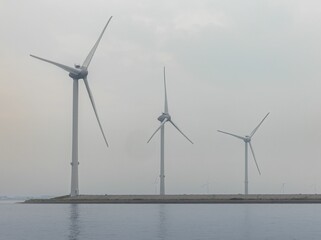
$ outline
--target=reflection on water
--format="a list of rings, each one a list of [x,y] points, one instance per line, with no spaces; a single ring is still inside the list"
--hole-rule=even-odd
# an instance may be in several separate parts
[[[71,204],[70,207],[70,217],[69,234],[68,239],[71,240],[78,240],[78,239],[80,232],[79,215],[79,206],[76,204]]]
[[[166,239],[167,233],[167,221],[166,223],[167,215],[167,207],[169,207],[165,204],[162,204],[158,205],[159,220],[158,231],[158,239],[162,240]]]
[[[242,220],[243,225],[241,229],[239,230],[243,230],[243,238],[246,239],[252,239],[251,236],[251,218],[250,206],[246,204],[243,207],[243,213],[242,211],[243,218],[243,222]]]

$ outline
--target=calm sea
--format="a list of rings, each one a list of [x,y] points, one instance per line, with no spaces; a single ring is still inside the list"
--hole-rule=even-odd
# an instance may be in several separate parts
[[[170,239],[181,240],[193,239],[197,240],[208,239],[244,240],[277,239],[284,240],[288,239],[321,240],[321,204],[237,204],[233,205],[223,204],[187,204],[183,205],[175,204],[139,204],[135,205],[125,204],[99,204],[65,205],[61,204],[35,205],[15,204],[11,202],[0,202],[0,240],[104,240],[136,240]]]

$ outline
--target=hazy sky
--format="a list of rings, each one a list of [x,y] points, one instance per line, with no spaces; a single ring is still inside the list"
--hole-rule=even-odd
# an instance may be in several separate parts
[[[46,1],[0,0],[1,53],[0,62],[1,75],[0,100],[0,195],[25,195],[40,194],[59,195],[68,194],[70,190],[72,80],[63,70],[29,57],[30,53],[68,65],[82,64],[110,16],[114,16],[90,65],[88,76],[100,118],[111,148],[106,148],[87,95],[84,84],[80,81],[79,112],[79,159],[80,193],[95,194],[153,194],[159,191],[159,134],[147,145],[147,140],[160,123],[156,120],[164,108],[163,69],[166,65],[169,108],[173,121],[196,143],[192,145],[169,124],[165,131],[165,176],[167,193],[206,193],[205,183],[209,183],[210,193],[244,193],[244,144],[241,140],[218,133],[218,129],[242,135],[249,134],[267,112],[272,112],[253,138],[252,142],[262,174],[257,173],[253,159],[249,158],[249,193],[280,193],[284,182],[285,193],[321,193],[321,25],[321,2],[316,0],[197,0],[170,0],[159,1],[137,0]]]

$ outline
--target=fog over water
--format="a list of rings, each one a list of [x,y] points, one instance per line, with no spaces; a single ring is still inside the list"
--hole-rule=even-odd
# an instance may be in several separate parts
[[[157,118],[164,109],[163,69],[166,65],[169,108],[173,120],[194,143],[190,144],[170,124],[165,130],[165,169],[166,193],[243,193],[244,169],[244,143],[237,139],[218,133],[217,129],[241,135],[249,134],[266,114],[271,113],[253,138],[252,142],[262,174],[258,174],[251,155],[249,161],[249,193],[321,193],[321,94],[321,34],[319,30],[321,19],[321,2],[314,0],[261,0],[257,1],[181,0],[149,1],[145,0],[75,1],[12,0],[0,2],[1,55],[0,60],[1,77],[0,84],[0,195],[61,195],[69,193],[70,183],[72,95],[72,81],[64,71],[30,57],[30,53],[68,65],[82,64],[109,17],[113,17],[90,65],[88,79],[110,148],[106,149],[82,80],[79,85],[79,162],[80,192],[90,194],[154,194],[160,181],[155,181],[159,175],[159,134],[147,145],[148,138],[159,125]]]

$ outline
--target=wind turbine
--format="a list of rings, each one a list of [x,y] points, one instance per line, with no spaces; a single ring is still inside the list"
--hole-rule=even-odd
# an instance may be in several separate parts
[[[161,123],[160,125],[152,135],[149,139],[148,144],[150,141],[156,133],[160,130],[161,130],[161,141],[160,148],[161,146],[160,157],[160,195],[165,195],[165,184],[164,165],[164,145],[165,125],[168,121],[169,122],[190,142],[193,144],[193,143],[177,126],[172,120],[168,110],[167,92],[166,87],[165,66],[164,69],[164,80],[165,98],[165,102],[164,111],[161,116],[158,117],[158,119]]]
[[[269,114],[268,112],[266,115],[258,125],[251,133],[250,135],[247,135],[244,137],[230,133],[218,130],[218,132],[220,132],[240,139],[244,141],[245,143],[245,194],[248,194],[248,145],[249,145],[258,171],[261,176],[261,173],[258,165],[256,159],[253,148],[251,142],[251,140],[253,136],[266,118]]]
[[[55,62],[39,57],[30,54],[30,56],[40,60],[54,65],[68,72],[69,72],[69,76],[73,79],[73,98],[72,131],[72,160],[71,164],[72,168],[71,175],[71,191],[70,196],[76,196],[79,194],[78,175],[78,164],[79,166],[78,157],[78,80],[83,79],[91,102],[97,121],[105,142],[108,148],[108,143],[105,136],[96,108],[92,93],[90,89],[89,84],[87,78],[88,72],[88,68],[96,50],[103,35],[108,25],[112,18],[111,16],[102,31],[98,39],[92,48],[82,65],[82,66],[75,64],[75,67],[71,67]]]
[[[207,194],[209,194],[209,190],[210,184],[208,180],[206,183],[201,186],[202,188],[206,188],[207,192]]]

